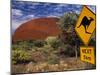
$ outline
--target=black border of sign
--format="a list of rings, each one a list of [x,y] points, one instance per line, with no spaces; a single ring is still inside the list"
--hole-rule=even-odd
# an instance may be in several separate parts
[[[70,70],[59,71],[55,71],[43,72],[37,72],[23,73],[12,73],[12,16],[11,18],[12,12],[11,13],[12,7],[12,1],[14,0],[10,0],[10,25],[11,23],[10,28],[11,28],[10,31],[10,42],[11,40],[10,45],[11,43],[10,50],[11,48],[10,53],[11,53],[10,58],[11,56],[10,63],[11,61],[10,65],[11,65],[10,69],[10,73],[11,75],[15,75],[28,74],[32,74],[33,75],[39,73],[50,73],[54,72],[52,73],[57,72],[65,72],[74,71],[78,71],[91,70],[96,70],[96,67],[94,68],[90,69],[84,69]],[[39,2],[40,3],[54,3],[52,2]],[[68,3],[55,3],[58,4],[70,4]],[[34,2],[39,3],[37,2],[39,1],[31,1],[29,2]],[[75,5],[81,5],[83,4],[72,4]],[[95,6],[94,4],[93,7],[94,5],[96,9],[96,4]],[[86,6],[86,5],[82,5],[84,6]],[[28,1],[23,1],[26,2]],[[21,2],[23,2],[22,0]],[[95,9],[95,11],[97,10]],[[96,47],[96,43],[95,46]],[[96,50],[96,48],[94,49]],[[94,52],[96,53],[96,51]],[[96,56],[94,57],[96,58]],[[19,1],[18,0],[18,2],[19,2]],[[96,33],[96,32],[95,31],[95,33]],[[96,37],[96,36],[95,35],[95,37]],[[95,60],[96,60],[97,59],[95,59]],[[95,65],[96,66],[96,63]]]

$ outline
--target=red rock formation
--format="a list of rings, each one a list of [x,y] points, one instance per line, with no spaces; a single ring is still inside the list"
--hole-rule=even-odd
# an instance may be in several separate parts
[[[13,41],[22,40],[30,40],[34,39],[32,40],[40,39],[44,39],[48,37],[49,36],[55,36],[59,34],[60,34],[61,31],[60,30],[58,27],[57,22],[60,20],[57,18],[50,17],[48,18],[42,18],[34,19],[23,24],[17,29],[16,30],[13,36]]]

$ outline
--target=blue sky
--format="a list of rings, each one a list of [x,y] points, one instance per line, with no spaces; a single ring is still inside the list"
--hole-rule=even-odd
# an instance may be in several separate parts
[[[13,0],[12,3],[11,9],[12,11],[12,16],[11,14],[12,20],[12,30],[13,32],[23,23],[35,18],[48,17],[59,17],[63,15],[64,13],[71,12],[75,12],[79,14],[80,14],[81,8],[82,10],[82,5],[76,5],[68,4],[64,4],[50,3],[45,3],[41,2],[43,3],[38,2],[24,1],[19,1]],[[95,12],[95,6],[88,6],[89,8]]]

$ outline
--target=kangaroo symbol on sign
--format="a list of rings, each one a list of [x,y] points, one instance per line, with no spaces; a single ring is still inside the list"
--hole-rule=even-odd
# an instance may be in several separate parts
[[[86,30],[88,29],[88,28],[90,24],[94,19],[92,17],[88,17],[91,19],[89,19],[85,16],[84,16],[80,24],[77,28],[78,28],[83,25],[84,29],[85,29],[85,33],[90,34],[92,34]]]

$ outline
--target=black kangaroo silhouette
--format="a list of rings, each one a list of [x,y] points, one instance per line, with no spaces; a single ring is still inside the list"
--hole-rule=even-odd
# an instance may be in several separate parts
[[[87,31],[87,29],[92,21],[95,20],[91,17],[88,17],[91,19],[89,19],[85,16],[84,16],[80,24],[77,28],[78,28],[82,25],[83,25],[85,29],[85,33],[90,34],[91,34],[91,33]]]

